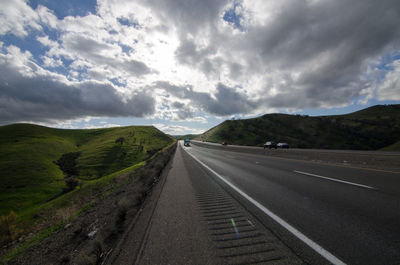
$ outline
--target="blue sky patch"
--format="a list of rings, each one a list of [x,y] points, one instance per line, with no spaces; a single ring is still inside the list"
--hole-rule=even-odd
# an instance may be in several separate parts
[[[129,20],[128,18],[119,18],[117,19],[120,24],[123,25],[130,27],[133,27],[137,29],[140,28],[140,24],[136,21]]]
[[[39,5],[45,6],[54,12],[58,19],[62,19],[67,16],[84,16],[90,13],[95,14],[96,10],[97,0],[64,0],[60,1],[50,0],[32,0],[27,3],[34,9]]]
[[[244,30],[243,26],[241,25],[240,21],[243,16],[240,14],[238,14],[237,10],[240,6],[241,8],[241,4],[237,2],[235,2],[232,8],[228,9],[224,14],[223,19],[233,25],[233,27],[242,31]]]
[[[24,38],[21,38],[9,33],[4,35],[0,35],[0,39],[4,44],[4,46],[8,46],[12,45],[17,47],[21,49],[21,51],[29,51],[33,55],[35,59],[38,59],[38,56],[44,54],[48,49],[48,48],[44,46],[36,39],[36,35],[32,34],[30,34]]]
[[[119,45],[124,53],[128,54],[134,50],[129,46],[119,43],[118,45]]]
[[[119,82],[120,81],[116,78],[112,78],[108,80],[113,83],[115,85],[121,87],[125,87],[126,85],[126,84]]]

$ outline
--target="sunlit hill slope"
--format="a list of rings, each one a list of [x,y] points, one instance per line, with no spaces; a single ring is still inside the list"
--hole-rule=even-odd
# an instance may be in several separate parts
[[[31,207],[45,203],[69,190],[64,177],[70,175],[81,183],[89,182],[131,166],[146,159],[167,145],[173,142],[173,139],[152,126],[136,126],[101,129],[79,130],[67,130],[50,128],[28,124],[15,124],[15,125],[0,126],[0,214],[7,214],[12,210],[19,213]]]

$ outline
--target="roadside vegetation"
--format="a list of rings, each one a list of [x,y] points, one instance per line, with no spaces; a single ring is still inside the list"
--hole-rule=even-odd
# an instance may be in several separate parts
[[[227,120],[196,138],[196,139],[219,143],[224,142],[231,144],[257,146],[261,146],[267,141],[285,142],[296,148],[339,149],[366,150],[375,150],[400,151],[400,147],[398,143],[400,140],[400,105],[379,105],[346,115],[323,116],[315,117],[300,115],[274,114],[268,114],[257,118],[240,120]]]
[[[154,156],[157,152],[174,143],[174,139],[151,126],[137,126],[101,129],[81,130],[63,130],[28,124],[14,124],[0,127],[0,238],[2,246],[20,241],[27,237],[31,240],[42,231],[52,230],[65,221],[75,217],[91,207],[91,205],[125,182],[127,176],[146,164],[146,160]]]

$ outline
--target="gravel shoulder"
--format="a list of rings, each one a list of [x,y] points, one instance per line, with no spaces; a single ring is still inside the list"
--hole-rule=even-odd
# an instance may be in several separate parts
[[[115,251],[114,256],[107,264],[210,264],[213,257],[213,251],[210,247],[210,243],[205,235],[207,231],[201,221],[196,205],[193,188],[188,177],[189,173],[184,164],[182,158],[182,152],[179,146],[172,162],[171,168],[163,183],[157,187],[147,202],[139,218],[133,225]]]

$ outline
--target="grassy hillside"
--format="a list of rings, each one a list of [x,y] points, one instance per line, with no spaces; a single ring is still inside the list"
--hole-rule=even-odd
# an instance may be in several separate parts
[[[131,166],[149,157],[162,148],[173,142],[173,139],[151,126],[138,126],[102,129],[80,130],[62,130],[27,124],[0,126],[0,215],[7,214],[12,210],[19,213],[27,210],[31,207],[43,204],[65,192],[66,184],[64,179],[65,175],[56,162],[65,154],[76,153],[78,157],[73,161],[74,171],[74,178],[80,181],[94,180]]]
[[[307,148],[344,149],[367,150],[377,150],[394,144],[400,140],[400,105],[378,105],[354,113],[343,115],[313,117],[297,115],[277,114],[268,114],[257,118],[242,120],[229,120],[222,123],[206,132],[197,138],[212,142],[219,142],[226,141],[231,144],[248,145],[260,146],[268,140],[272,140],[278,142],[288,142],[292,147]],[[394,145],[391,150],[398,148],[398,145]]]
[[[191,140],[196,138],[200,136],[196,134],[188,134],[186,135],[177,135],[173,137],[177,140],[191,139],[189,140]]]
[[[379,150],[384,151],[400,151],[400,141],[397,142],[391,145],[385,147]]]

